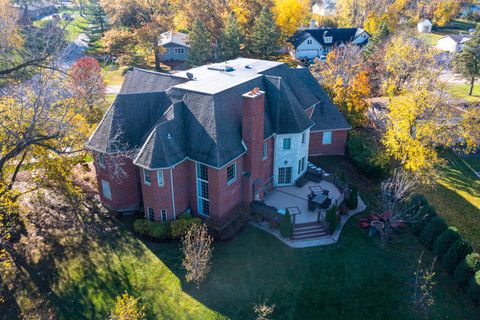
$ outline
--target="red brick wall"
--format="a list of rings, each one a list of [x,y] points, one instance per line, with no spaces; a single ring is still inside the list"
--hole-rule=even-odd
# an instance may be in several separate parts
[[[145,216],[147,217],[148,208],[152,208],[154,210],[154,214],[155,220],[161,220],[160,213],[162,209],[167,209],[167,217],[169,220],[173,219],[173,210],[171,196],[170,173],[170,169],[162,170],[163,174],[164,182],[163,186],[159,186],[156,171],[151,171],[149,172],[151,183],[149,185],[144,182],[143,169],[140,168],[140,174],[143,198]]]
[[[133,163],[131,159],[124,159],[117,162],[125,162],[122,168],[127,175],[116,178],[113,178],[109,169],[109,163],[108,156],[105,156],[105,168],[101,167],[98,162],[98,154],[94,154],[96,174],[101,202],[107,207],[117,211],[138,209],[140,207],[141,197],[139,186],[139,170]],[[107,181],[110,185],[112,200],[108,199],[103,195],[101,179]]]
[[[323,132],[311,132],[310,136],[309,151],[309,156],[318,155],[341,155],[345,154],[345,148],[348,130],[339,130],[337,131],[332,131],[332,143],[327,145],[323,145]]]

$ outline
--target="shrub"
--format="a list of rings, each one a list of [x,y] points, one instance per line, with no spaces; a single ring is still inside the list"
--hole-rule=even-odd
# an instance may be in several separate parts
[[[437,259],[441,259],[453,243],[461,238],[461,237],[456,228],[452,227],[448,227],[443,233],[438,236],[433,245],[433,251],[435,256],[437,256]]]
[[[357,208],[358,204],[358,189],[354,186],[352,186],[351,190],[347,199],[346,202],[347,207],[352,210]]]
[[[290,214],[288,209],[287,209],[285,214],[282,217],[279,228],[280,232],[283,237],[290,237],[292,229],[291,215]]]
[[[468,294],[472,300],[478,304],[480,304],[480,271],[477,271],[474,277],[471,278],[470,283],[468,290]]]
[[[360,132],[351,131],[348,135],[346,150],[348,155],[357,166],[368,175],[379,178],[385,176],[388,172],[390,168],[390,160],[386,153],[381,149],[375,139],[371,135]]]
[[[191,226],[194,223],[201,223],[201,219],[197,218],[192,218],[184,217],[180,216],[178,220],[173,220],[170,225],[171,231],[171,237],[174,239],[178,239],[182,237],[185,233]]]
[[[162,240],[166,240],[171,238],[171,234],[170,223],[169,221],[163,221],[161,222],[157,222],[153,223],[153,224],[150,231],[150,236],[156,239]]]
[[[329,209],[327,210],[326,215],[326,221],[328,224],[328,230],[330,234],[333,234],[336,230],[338,225],[337,210],[336,205],[334,205]]]
[[[469,242],[462,239],[459,239],[450,246],[450,247],[441,260],[441,263],[446,270],[452,275],[458,265],[466,256],[472,252],[472,248]]]
[[[454,274],[454,278],[457,283],[463,287],[468,287],[470,279],[474,276],[476,272],[480,270],[480,254],[476,253],[472,253],[467,255],[464,260],[460,262],[460,263],[455,270]]]
[[[427,249],[432,250],[434,241],[448,228],[448,226],[444,219],[440,217],[433,217],[427,224],[420,234],[419,240]]]
[[[427,205],[424,206],[418,209],[418,216],[415,222],[412,223],[412,230],[413,234],[418,235],[416,236],[420,235],[420,234],[427,224],[432,218],[438,216],[433,206]]]
[[[146,236],[150,234],[151,226],[152,222],[144,219],[138,219],[134,221],[133,227],[134,231],[140,234],[141,235]]]
[[[428,205],[428,201],[424,195],[422,194],[414,194],[410,196],[410,201],[409,206],[415,208],[419,208]]]
[[[255,201],[250,204],[251,214],[255,216],[259,215],[261,216],[263,220],[269,222],[273,220],[278,222],[282,219],[282,215],[278,213],[276,208],[271,206],[265,205],[264,203],[257,201]]]
[[[248,216],[246,215],[240,214],[233,220],[218,232],[218,236],[220,240],[227,240],[231,238],[241,230],[245,227],[248,222]]]

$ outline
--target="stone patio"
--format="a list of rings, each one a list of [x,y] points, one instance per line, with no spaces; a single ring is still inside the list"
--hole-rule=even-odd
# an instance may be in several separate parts
[[[296,224],[316,222],[318,216],[317,211],[313,212],[308,211],[308,201],[307,197],[310,192],[310,187],[316,187],[320,186],[323,189],[329,191],[329,196],[332,200],[332,203],[340,203],[343,197],[340,192],[334,184],[326,181],[322,181],[318,183],[312,182],[311,181],[301,188],[294,186],[277,187],[272,191],[267,194],[264,201],[267,205],[272,206],[278,209],[284,209],[290,207],[297,207],[301,213],[296,215],[295,220]]]

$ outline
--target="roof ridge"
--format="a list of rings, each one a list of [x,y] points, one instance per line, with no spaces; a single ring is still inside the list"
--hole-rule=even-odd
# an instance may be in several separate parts
[[[137,71],[149,73],[161,76],[175,77],[178,78],[185,79],[187,78],[179,75],[163,72],[162,72],[151,70],[135,67],[133,67],[132,71]]]

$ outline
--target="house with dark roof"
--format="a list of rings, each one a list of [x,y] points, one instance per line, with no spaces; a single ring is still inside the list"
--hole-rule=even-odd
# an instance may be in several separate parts
[[[342,47],[350,43],[360,46],[366,45],[370,36],[364,29],[360,28],[311,28],[298,30],[288,41],[291,46],[289,51],[291,56],[297,59],[312,59],[318,57],[326,56],[330,51],[337,47]]]
[[[160,36],[159,44],[164,48],[164,51],[160,57],[161,61],[186,61],[188,56],[188,51],[189,47],[187,43],[187,35],[178,31],[172,30],[162,33]]]
[[[168,74],[136,69],[127,73],[120,92],[86,145],[94,154],[100,197],[105,206],[118,211],[143,209],[147,218],[153,220],[170,220],[187,211],[197,215],[219,219],[228,218],[237,205],[263,199],[266,191],[279,186],[291,185],[307,171],[308,156],[344,153],[347,133],[351,127],[307,68],[290,68],[284,63],[242,58],[223,63],[206,65],[175,74]],[[119,178],[113,171],[124,173]]]

